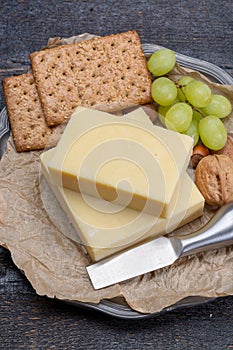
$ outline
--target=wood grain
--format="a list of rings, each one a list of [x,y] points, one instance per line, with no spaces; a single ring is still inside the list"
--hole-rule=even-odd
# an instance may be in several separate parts
[[[230,1],[224,0],[202,1],[198,2],[186,1],[152,0],[146,1],[142,0],[114,2],[109,0],[83,1],[46,1],[18,0],[6,1],[0,0],[1,13],[0,30],[0,79],[12,75],[17,75],[27,71],[29,67],[29,53],[40,49],[45,46],[48,38],[58,36],[67,37],[85,32],[105,35],[133,29],[137,30],[143,42],[150,42],[171,48],[178,52],[214,63],[233,75],[233,63],[232,50],[233,46],[232,25],[233,7]],[[13,263],[9,251],[0,247],[0,349],[111,349],[169,349],[211,350],[233,349],[233,297],[220,298],[207,304],[167,313],[152,319],[134,321],[120,320],[96,312],[74,307],[36,294],[24,276]],[[0,109],[5,105],[1,88],[0,93]]]

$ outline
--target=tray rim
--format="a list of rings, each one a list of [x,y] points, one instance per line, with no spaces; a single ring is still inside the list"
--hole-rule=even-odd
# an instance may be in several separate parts
[[[217,298],[210,298],[199,296],[191,296],[181,300],[175,304],[167,307],[158,312],[146,313],[142,313],[131,308],[126,304],[122,304],[112,300],[103,299],[98,303],[91,303],[78,301],[62,300],[58,299],[61,302],[79,307],[97,311],[107,315],[122,319],[134,319],[132,320],[150,318],[162,315],[168,312],[180,309],[205,304],[214,300]],[[233,85],[233,78],[225,71],[221,68],[213,64],[206,61],[191,57],[175,52],[177,61],[180,65],[197,71],[202,73],[213,81],[222,84]],[[8,119],[6,106],[0,112],[0,159],[5,150],[6,143],[10,133],[10,124]],[[145,56],[149,56],[155,51],[164,48],[163,46],[147,43],[142,44]]]

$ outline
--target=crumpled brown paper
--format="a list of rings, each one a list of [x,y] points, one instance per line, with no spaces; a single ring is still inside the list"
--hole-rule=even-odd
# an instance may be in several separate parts
[[[126,282],[96,291],[90,283],[85,267],[90,261],[79,245],[67,237],[53,224],[44,208],[40,193],[40,187],[41,175],[39,159],[40,152],[16,153],[11,137],[7,146],[7,150],[1,161],[0,174],[0,197],[1,203],[0,244],[9,249],[12,255],[13,260],[20,270],[22,270],[38,294],[67,300],[97,303],[103,299],[109,299],[119,296],[123,296],[129,305],[134,309],[144,313],[152,313],[171,305],[188,296],[198,296],[213,297],[233,294],[233,281],[232,277],[233,263],[233,247],[225,248],[182,258],[172,266],[140,276]],[[213,213],[206,210],[206,216],[177,231],[188,233],[203,225]]]
[[[34,152],[16,153],[11,136],[7,145],[7,149],[0,163],[0,244],[10,250],[14,262],[24,273],[38,294],[65,300],[97,303],[102,300],[122,296],[132,309],[145,313],[151,313],[159,311],[189,296],[213,297],[231,295],[233,294],[233,281],[232,277],[233,265],[233,246],[182,258],[173,265],[135,278],[129,281],[96,291],[92,287],[85,268],[89,261],[88,257],[83,250],[72,238],[72,231],[69,238],[63,234],[73,230],[60,219],[55,224],[45,209],[41,196],[41,175],[39,159],[40,152]],[[200,228],[213,215],[214,211],[206,208],[204,216],[181,228],[175,232],[186,234]],[[231,86],[224,87],[214,84],[216,91],[220,90],[233,100],[233,90]],[[172,74],[178,75],[185,73],[184,68],[176,67]],[[58,205],[51,191],[47,196],[56,207]]]
[[[119,296],[123,296],[127,302],[133,309],[146,313],[156,312],[188,296],[199,296],[212,297],[233,294],[233,281],[232,277],[233,263],[233,247],[226,248],[182,258],[172,266],[137,277],[129,281],[97,291],[93,289],[84,267],[90,262],[80,246],[66,236],[53,224],[44,208],[40,193],[40,173],[39,152],[16,153],[11,137],[7,146],[7,150],[1,161],[0,174],[0,216],[1,220],[0,233],[0,244],[8,248],[16,265],[22,270],[38,294],[67,300],[97,303],[103,299],[108,299]],[[199,227],[213,214],[211,213],[179,230],[179,232],[190,232]]]

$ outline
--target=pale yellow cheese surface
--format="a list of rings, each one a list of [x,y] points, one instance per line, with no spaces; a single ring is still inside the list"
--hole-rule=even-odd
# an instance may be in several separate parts
[[[140,242],[163,235],[171,231],[187,222],[193,220],[202,214],[204,201],[202,196],[190,178],[186,173],[182,176],[180,183],[180,187],[177,187],[177,201],[173,203],[172,212],[174,213],[170,219],[159,218],[128,208],[124,208],[120,206],[88,195],[83,197],[80,193],[54,185],[49,174],[47,165],[55,149],[51,149],[41,155],[42,171],[63,209],[72,223],[78,235],[72,238],[76,241],[85,245],[87,250],[93,261],[96,261]]]
[[[171,216],[174,197],[179,180],[186,170],[188,164],[193,141],[190,137],[147,123],[141,122],[146,115],[142,108],[130,113],[128,117],[117,117],[98,111],[79,107],[71,118],[51,158],[48,163],[48,167],[51,178],[55,185],[100,198],[150,214],[166,218]],[[132,119],[133,114],[137,120]]]

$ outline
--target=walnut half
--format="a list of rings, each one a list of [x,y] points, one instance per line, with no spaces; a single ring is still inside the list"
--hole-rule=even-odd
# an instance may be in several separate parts
[[[233,201],[233,162],[227,155],[219,154],[221,155],[216,154],[212,155],[209,155],[203,158],[198,164],[196,170],[195,177],[195,181],[197,186],[205,199],[207,204],[217,206],[221,206],[225,204]]]

